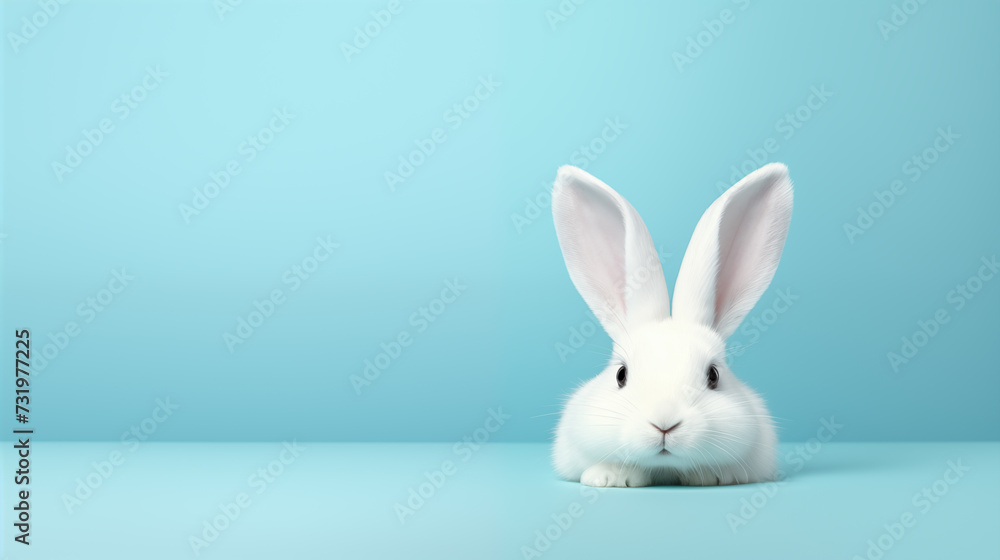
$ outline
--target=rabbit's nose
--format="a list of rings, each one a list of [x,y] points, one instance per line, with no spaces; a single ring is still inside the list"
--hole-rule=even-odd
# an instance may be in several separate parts
[[[681,425],[681,422],[678,422],[666,430],[656,424],[652,423],[650,424],[664,435],[668,434]]]

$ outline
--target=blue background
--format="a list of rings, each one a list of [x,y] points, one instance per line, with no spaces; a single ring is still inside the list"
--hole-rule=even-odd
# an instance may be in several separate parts
[[[786,441],[813,437],[821,418],[835,416],[848,440],[996,440],[1000,434],[996,345],[1000,332],[1000,281],[991,281],[959,311],[945,298],[978,272],[981,258],[998,254],[1000,197],[995,172],[1000,122],[996,2],[927,3],[885,39],[877,22],[892,16],[892,3],[717,2],[585,2],[559,22],[546,19],[558,2],[410,2],[349,60],[342,49],[388,2],[243,3],[221,18],[211,2],[70,3],[15,52],[9,37],[42,8],[28,1],[2,4],[2,318],[4,333],[30,327],[37,350],[73,320],[81,332],[34,374],[32,424],[44,440],[115,440],[166,397],[181,407],[155,436],[157,440],[455,441],[480,425],[491,406],[513,415],[495,441],[545,441],[562,397],[600,368],[610,344],[602,332],[589,337],[582,348],[561,356],[557,346],[593,320],[566,274],[547,207],[518,228],[512,217],[543,196],[559,165],[569,163],[615,119],[628,126],[586,167],[632,201],[665,254],[664,269],[671,289],[686,244],[699,217],[740,164],[771,137],[780,148],[766,158],[789,165],[797,200],[785,253],[771,288],[751,316],[762,319],[781,288],[799,297],[732,365],[741,377],[765,396]],[[233,158],[243,169],[205,210],[186,223],[178,208]],[[106,117],[116,126],[78,167],[59,181],[51,165]],[[886,357],[941,308],[951,320],[897,372]],[[275,288],[288,297],[233,353],[222,339]],[[404,329],[414,341],[359,395],[350,380]],[[448,136],[405,182],[391,190],[384,176],[438,127]],[[898,178],[908,189],[863,234],[850,239],[843,229]],[[319,235],[341,245],[294,293],[282,277],[312,253]],[[90,323],[76,311],[123,267],[135,279]],[[468,288],[422,333],[409,320],[455,278]],[[903,168],[949,126],[959,137],[916,182]],[[283,107],[295,117],[252,162],[238,150]],[[679,68],[674,58],[726,8],[735,16],[692,62]],[[149,66],[168,74],[123,121],[111,104],[141,83]],[[456,129],[446,114],[489,76],[501,84]],[[823,85],[833,95],[788,137],[780,123]],[[2,399],[4,423],[12,417],[11,399]]]

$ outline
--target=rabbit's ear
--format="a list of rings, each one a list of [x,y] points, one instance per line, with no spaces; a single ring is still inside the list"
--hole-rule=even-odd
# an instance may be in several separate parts
[[[557,237],[571,278],[577,289],[613,340],[621,341],[624,333],[633,326],[670,317],[669,298],[658,255],[645,224],[632,206],[606,184],[584,171],[572,166],[565,166],[559,169],[552,196],[552,206]]]
[[[724,340],[731,335],[754,306],[770,283],[777,268],[789,227],[793,201],[792,186],[785,165],[774,162],[754,171],[724,193],[712,204],[699,221],[681,264],[674,295],[674,317],[712,327]]]

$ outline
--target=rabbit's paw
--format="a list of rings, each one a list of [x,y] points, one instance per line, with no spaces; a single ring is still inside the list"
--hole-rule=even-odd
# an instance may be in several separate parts
[[[611,463],[598,463],[585,470],[581,476],[580,482],[584,485],[598,487],[636,487],[649,486],[652,482],[651,476],[644,470],[633,465],[626,465]]]

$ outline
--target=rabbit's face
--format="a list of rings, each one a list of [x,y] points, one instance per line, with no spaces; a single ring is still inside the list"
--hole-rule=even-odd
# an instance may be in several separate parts
[[[593,422],[608,425],[611,444],[622,449],[619,454],[631,456],[626,460],[652,466],[674,467],[712,466],[716,463],[727,463],[745,453],[760,422],[754,412],[753,394],[732,374],[725,362],[725,342],[713,330],[697,324],[670,318],[629,331],[615,347],[615,356],[610,366],[599,378],[617,412],[618,422],[611,422],[609,418],[595,418]],[[599,410],[593,410],[595,416],[603,413]]]

